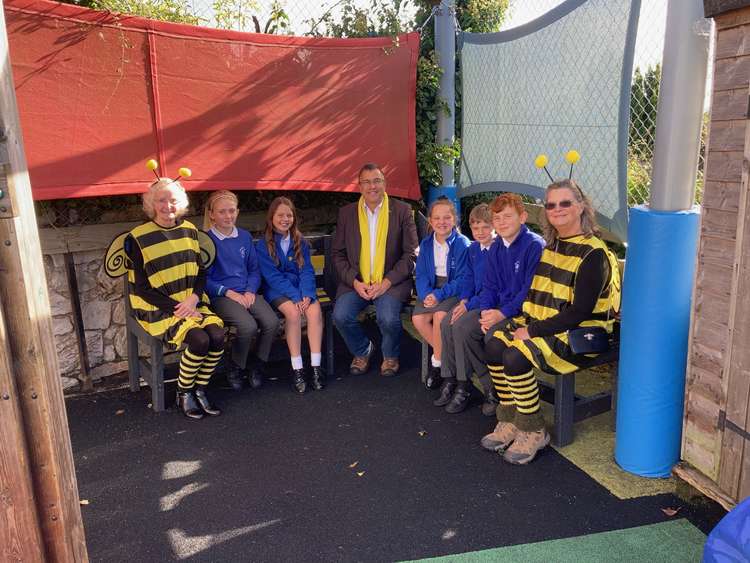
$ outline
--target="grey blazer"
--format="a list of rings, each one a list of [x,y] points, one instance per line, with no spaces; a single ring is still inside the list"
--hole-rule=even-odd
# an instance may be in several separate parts
[[[394,198],[389,198],[389,218],[385,260],[385,276],[392,284],[387,293],[403,302],[407,301],[411,295],[413,284],[412,278],[415,266],[415,252],[418,245],[417,231],[412,211],[409,205]],[[345,206],[339,211],[336,229],[332,246],[332,262],[338,278],[336,297],[353,290],[354,279],[360,279],[359,262],[361,240],[357,207],[358,201]]]

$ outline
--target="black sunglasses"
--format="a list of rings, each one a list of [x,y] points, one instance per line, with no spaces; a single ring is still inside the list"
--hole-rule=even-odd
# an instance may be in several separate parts
[[[557,203],[553,202],[546,202],[543,207],[547,210],[553,210],[559,206],[559,207],[564,209],[569,208],[575,203],[571,200],[563,200]]]

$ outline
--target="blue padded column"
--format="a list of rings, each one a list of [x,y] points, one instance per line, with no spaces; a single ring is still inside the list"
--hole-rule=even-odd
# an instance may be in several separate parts
[[[644,477],[667,477],[680,455],[680,450],[689,324],[698,235],[699,213],[697,209],[685,211],[655,211],[642,206],[631,209],[628,237],[630,244],[627,254],[623,291],[620,356],[618,383],[615,460],[625,470]]]

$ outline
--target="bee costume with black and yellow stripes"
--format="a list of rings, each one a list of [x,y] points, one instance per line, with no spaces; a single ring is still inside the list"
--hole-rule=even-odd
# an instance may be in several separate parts
[[[523,415],[532,415],[539,411],[538,385],[532,367],[553,374],[564,374],[579,370],[592,355],[581,356],[573,353],[568,342],[567,329],[561,332],[540,336],[534,336],[534,323],[550,325],[551,320],[573,305],[577,277],[582,264],[595,251],[605,259],[596,262],[602,266],[597,273],[598,283],[594,291],[600,288],[592,311],[578,326],[600,326],[611,334],[621,298],[619,271],[616,259],[602,240],[594,236],[577,235],[572,237],[558,239],[544,250],[522,309],[522,314],[508,321],[502,329],[494,332],[492,341],[487,343],[488,367],[501,405],[497,418],[510,420],[514,410]],[[526,340],[514,339],[513,332],[520,327],[528,327],[530,338]],[[540,419],[533,424],[540,424]]]
[[[197,230],[193,224],[188,221],[183,221],[173,228],[162,227],[151,220],[131,230],[129,240],[138,247],[143,257],[143,266],[151,287],[165,296],[177,302],[181,302],[193,293],[194,285],[200,270],[200,249]],[[203,291],[195,310],[201,313],[202,318],[178,318],[169,311],[162,310],[139,295],[136,287],[134,269],[129,269],[128,274],[130,289],[130,304],[137,322],[151,335],[161,339],[173,349],[180,347],[188,331],[194,328],[204,328],[209,325],[223,326],[223,321],[208,308],[209,298]]]

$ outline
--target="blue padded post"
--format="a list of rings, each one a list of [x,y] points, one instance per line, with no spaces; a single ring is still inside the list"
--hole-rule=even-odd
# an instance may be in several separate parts
[[[631,243],[627,253],[623,292],[620,357],[618,381],[615,460],[625,470],[644,477],[668,477],[673,465],[679,460],[682,424],[688,337],[698,234],[699,214],[697,209],[678,212],[653,211],[643,206],[631,209],[628,238]]]

